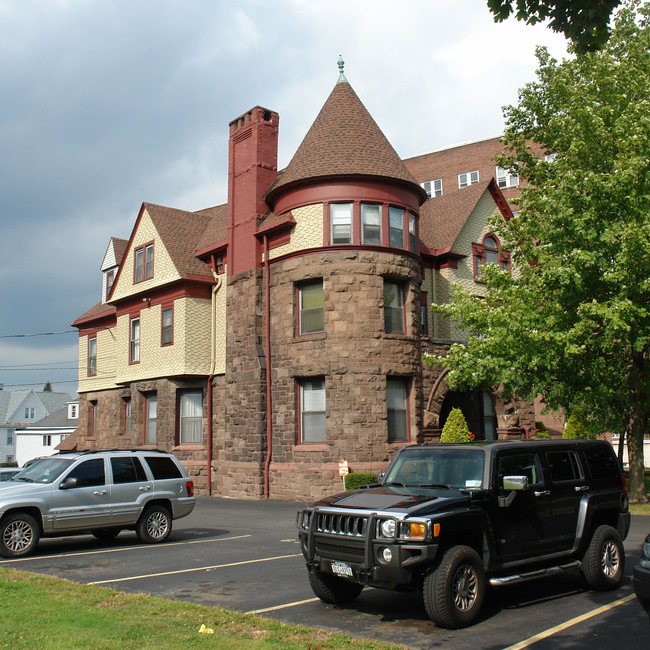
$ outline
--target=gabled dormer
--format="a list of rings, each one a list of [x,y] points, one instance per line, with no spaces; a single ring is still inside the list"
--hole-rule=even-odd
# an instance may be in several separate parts
[[[123,259],[128,244],[128,240],[112,237],[106,250],[100,270],[102,271],[102,304],[106,303],[110,296],[111,290],[120,265]]]

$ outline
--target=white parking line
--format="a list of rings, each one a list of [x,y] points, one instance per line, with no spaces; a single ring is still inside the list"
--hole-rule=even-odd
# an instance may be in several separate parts
[[[225,568],[272,561],[289,558],[301,557],[303,553],[297,554],[286,555],[229,563],[218,565],[213,565],[195,568],[172,571],[149,574],[106,580],[89,582],[88,585],[95,585],[129,581],[150,578],[187,573]]]
[[[250,614],[260,614],[268,612],[275,611],[314,602],[321,600],[317,598],[311,598],[304,600],[291,602],[276,606],[269,607],[255,610],[251,610],[245,613]]]
[[[152,545],[142,544],[109,549],[101,549],[90,551],[64,553],[52,555],[42,556],[37,555],[10,559],[5,559],[3,562],[14,564],[18,562],[33,561],[55,558],[80,556],[121,552],[127,550],[144,550],[151,549]],[[165,548],[172,546],[216,542],[228,541],[252,537],[251,534],[222,538],[216,538],[178,542],[169,542],[163,544]]]
[[[618,600],[591,611],[567,621],[516,644],[504,649],[505,650],[522,650],[530,646],[539,641],[550,637],[557,633],[569,628],[591,618],[628,602],[635,598],[635,594],[631,594]]]

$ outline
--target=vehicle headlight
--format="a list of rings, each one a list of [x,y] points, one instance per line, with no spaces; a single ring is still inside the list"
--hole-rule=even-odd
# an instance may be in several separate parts
[[[388,538],[392,538],[395,536],[396,528],[396,521],[393,519],[386,519],[381,522],[380,527],[380,533],[381,537]]]
[[[641,567],[650,569],[650,536],[646,538],[641,549],[640,560],[640,565]]]

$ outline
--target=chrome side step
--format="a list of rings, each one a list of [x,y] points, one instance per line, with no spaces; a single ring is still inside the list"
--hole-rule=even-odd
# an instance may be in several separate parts
[[[495,578],[490,578],[489,582],[491,586],[500,586],[520,583],[525,581],[547,576],[553,575],[581,567],[581,562],[576,560],[569,563],[537,570],[525,573]]]

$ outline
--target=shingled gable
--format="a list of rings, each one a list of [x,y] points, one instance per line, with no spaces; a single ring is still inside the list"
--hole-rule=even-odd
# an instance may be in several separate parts
[[[301,144],[287,167],[267,192],[266,200],[272,208],[277,196],[286,188],[320,178],[355,177],[376,177],[409,186],[424,200],[426,196],[358,97],[348,82],[344,80],[337,83]]]
[[[425,247],[433,254],[449,251],[455,242],[468,219],[485,193],[489,192],[506,221],[512,217],[512,213],[495,180],[493,179],[471,185],[457,192],[429,199],[420,209],[420,238]]]

